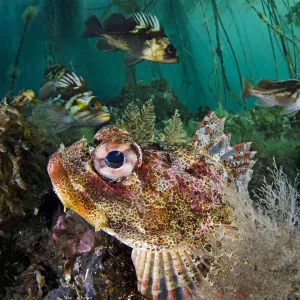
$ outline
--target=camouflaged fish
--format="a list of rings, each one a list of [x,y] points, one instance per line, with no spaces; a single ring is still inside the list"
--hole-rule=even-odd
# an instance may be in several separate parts
[[[205,117],[197,130],[192,144],[183,146],[160,145],[156,143],[136,143],[128,132],[113,126],[107,126],[99,130],[94,137],[94,145],[89,145],[86,139],[82,139],[68,148],[63,147],[51,157],[47,168],[55,191],[66,209],[72,209],[88,221],[97,230],[101,229],[133,248],[132,255],[138,280],[138,289],[143,295],[152,299],[167,300],[181,300],[190,299],[195,291],[208,284],[205,279],[211,267],[206,255],[211,255],[207,239],[215,234],[215,229],[223,225],[224,231],[236,231],[229,205],[224,199],[224,187],[232,184],[235,190],[246,188],[252,174],[253,158],[256,152],[249,151],[251,142],[230,146],[230,134],[223,133],[225,118],[219,120],[213,112]],[[223,296],[217,287],[213,287],[218,298]],[[218,240],[217,233],[214,239]]]
[[[155,62],[166,63],[178,63],[179,60],[177,56],[175,47],[171,43],[166,35],[162,26],[159,22],[156,16],[152,16],[151,14],[146,14],[139,12],[128,18],[126,18],[120,13],[114,13],[105,20],[104,19],[103,26],[95,15],[90,16],[86,22],[86,27],[82,37],[86,38],[97,37],[102,37],[97,44],[97,48],[106,52],[112,52],[118,50],[123,50],[128,52],[128,54],[124,60],[124,65],[127,66],[133,65],[144,59]]]
[[[255,97],[259,98],[255,103],[260,106],[267,107],[279,106],[284,107],[282,114],[291,116],[297,113],[300,108],[300,80],[295,79],[283,81],[274,81],[266,79],[263,79],[259,81],[256,88],[246,77],[244,80],[244,88],[241,98]]]
[[[45,104],[45,110],[47,110],[48,118],[54,121],[56,125],[55,131],[58,132],[62,131],[72,126],[81,126],[88,127],[97,126],[110,119],[110,115],[107,107],[102,104],[101,100],[96,97],[93,92],[88,89],[86,84],[82,77],[78,77],[75,73],[69,71],[68,69],[61,65],[56,65],[46,69],[44,75],[44,82],[40,88],[39,97],[43,101],[48,100]]]

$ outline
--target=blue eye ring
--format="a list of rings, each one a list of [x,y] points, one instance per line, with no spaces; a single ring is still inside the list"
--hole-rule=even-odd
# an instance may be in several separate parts
[[[115,150],[113,150],[108,153],[105,158],[105,163],[108,167],[113,169],[117,169],[122,167],[125,161],[125,157],[122,152]]]

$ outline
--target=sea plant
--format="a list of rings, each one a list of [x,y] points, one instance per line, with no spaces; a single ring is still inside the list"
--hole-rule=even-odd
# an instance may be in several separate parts
[[[32,5],[28,7],[27,7],[22,16],[22,18],[24,22],[24,26],[23,30],[19,44],[14,63],[15,64],[11,65],[8,71],[8,75],[11,79],[11,84],[10,88],[11,96],[13,93],[14,85],[16,77],[20,75],[20,71],[18,68],[19,59],[26,32],[28,28],[29,22],[35,17],[37,13],[37,9],[35,5],[34,6],[35,0],[33,0]]]
[[[130,132],[134,137],[136,141],[149,141],[153,140],[155,133],[155,122],[156,118],[154,110],[154,106],[152,100],[150,99],[143,105],[141,109],[136,105],[132,102],[128,105],[124,112],[121,120],[117,120],[117,126],[118,126]]]
[[[183,127],[182,120],[181,122],[180,115],[177,109],[176,108],[174,115],[168,121],[166,126],[163,131],[159,136],[160,137],[160,141],[165,142],[169,144],[181,144],[187,141],[187,135]]]

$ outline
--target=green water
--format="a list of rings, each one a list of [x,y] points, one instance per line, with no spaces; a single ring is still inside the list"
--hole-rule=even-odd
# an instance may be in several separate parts
[[[220,101],[227,110],[239,111],[240,106],[235,104],[224,81],[219,57],[217,53],[216,28],[218,30],[226,75],[230,87],[238,102],[241,92],[241,78],[248,77],[254,81],[264,78],[286,80],[297,74],[297,65],[299,58],[299,52],[294,53],[294,48],[292,42],[286,42],[294,67],[290,73],[284,54],[280,38],[258,15],[246,0],[216,1],[218,23],[216,27],[213,1],[203,0],[148,1],[127,1],[109,1],[75,1],[37,1],[38,14],[29,24],[25,37],[19,60],[20,76],[16,81],[15,91],[31,88],[37,91],[42,81],[44,69],[50,56],[54,63],[63,64],[85,78],[90,88],[102,98],[111,98],[122,88],[126,81],[126,69],[122,64],[125,52],[105,53],[96,49],[96,39],[82,39],[81,34],[84,28],[84,22],[89,15],[94,14],[100,17],[119,11],[128,16],[138,8],[157,16],[164,27],[167,35],[179,53],[180,63],[173,65],[156,64],[146,61],[136,65],[136,80],[148,82],[161,76],[166,79],[181,101],[192,111],[205,104],[213,109]],[[0,3],[2,45],[1,50],[1,94],[4,95],[9,89],[9,79],[6,74],[10,64],[13,64],[24,25],[22,14],[31,1],[19,0],[13,2],[4,0]],[[295,1],[274,1],[277,10],[275,14],[279,19],[280,29],[299,46],[300,28],[294,24],[288,25],[286,15]],[[266,15],[267,21],[277,27],[272,8],[268,7],[272,1],[264,1],[252,0],[255,10]],[[247,105],[253,107],[253,100],[247,100]],[[209,33],[204,25],[208,25]]]

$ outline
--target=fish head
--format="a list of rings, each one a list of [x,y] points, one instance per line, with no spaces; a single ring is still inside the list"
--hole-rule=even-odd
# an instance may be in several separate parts
[[[71,107],[68,107],[71,115],[79,126],[96,126],[101,124],[110,120],[110,115],[109,111],[107,107],[103,105],[102,101],[94,96],[91,92],[85,92],[76,99],[71,102]]]
[[[178,63],[179,59],[177,55],[177,51],[170,41],[166,36],[161,36],[163,37],[156,37],[146,41],[146,46],[143,51],[143,57],[144,59],[156,62],[173,64],[174,63]]]
[[[225,220],[226,209],[222,203],[218,188],[225,169],[217,166],[204,155],[196,155],[191,149],[182,146],[175,149],[164,149],[156,144],[146,144],[138,145],[127,132],[113,126],[107,126],[98,131],[94,138],[94,146],[89,145],[87,140],[83,139],[67,148],[62,148],[49,160],[48,171],[55,190],[65,207],[73,210],[83,217],[98,230],[102,229],[133,248],[161,249],[172,248],[195,238],[199,241],[199,235],[203,229],[210,226],[212,218],[218,219],[220,215]]]

